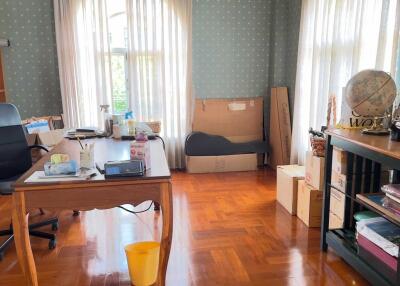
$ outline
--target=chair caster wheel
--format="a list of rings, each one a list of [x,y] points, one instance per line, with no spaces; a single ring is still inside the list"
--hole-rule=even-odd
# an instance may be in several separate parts
[[[58,223],[53,223],[52,225],[52,229],[53,231],[57,231],[59,227],[59,223],[57,222]]]
[[[73,216],[79,216],[80,212],[81,211],[73,211]]]
[[[56,248],[57,243],[55,239],[54,240],[50,240],[49,243],[48,247],[49,247],[50,250],[52,250]]]

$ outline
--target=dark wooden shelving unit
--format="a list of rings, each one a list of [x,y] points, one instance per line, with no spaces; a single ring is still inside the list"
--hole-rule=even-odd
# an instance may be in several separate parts
[[[346,130],[332,129],[326,131],[327,136],[326,155],[325,180],[323,211],[321,233],[321,247],[325,252],[329,247],[333,250],[362,275],[373,285],[400,285],[400,254],[397,260],[397,272],[395,278],[386,276],[380,269],[381,262],[375,258],[365,259],[359,255],[359,251],[355,235],[355,221],[353,217],[354,213],[366,209],[371,210],[396,225],[400,227],[400,217],[368,201],[363,194],[380,193],[381,177],[382,166],[393,171],[393,183],[400,183],[400,142],[390,141],[389,136],[375,136],[362,134],[359,130]],[[334,146],[342,149],[347,152],[346,186],[345,192],[331,185],[332,161],[332,151]],[[345,194],[345,209],[343,229],[335,230],[329,230],[330,188],[340,191]]]

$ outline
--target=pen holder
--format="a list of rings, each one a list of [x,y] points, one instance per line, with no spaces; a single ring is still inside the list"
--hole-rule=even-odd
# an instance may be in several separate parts
[[[94,149],[92,145],[90,145],[84,149],[80,150],[80,167],[82,168],[91,169],[95,167],[94,156]]]

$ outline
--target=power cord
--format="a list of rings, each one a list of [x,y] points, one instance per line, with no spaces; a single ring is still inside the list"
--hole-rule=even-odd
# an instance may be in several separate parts
[[[122,209],[130,213],[135,214],[143,213],[149,210],[151,210],[149,209],[153,206],[153,202],[151,202],[148,208],[144,210],[140,211],[133,211],[126,208],[122,206],[118,206],[118,208]]]
[[[159,138],[162,142],[163,146],[164,151],[165,149],[165,143],[162,137],[158,135],[154,135],[155,138]]]
[[[140,211],[133,211],[126,208],[122,206],[118,206],[118,208],[122,209],[130,213],[135,214],[143,213],[149,210],[153,206],[154,202],[152,201],[147,209]],[[162,137],[158,135],[154,135],[154,137],[158,138],[162,141],[163,147],[164,151],[165,149],[165,143]],[[97,163],[96,166],[97,168]]]

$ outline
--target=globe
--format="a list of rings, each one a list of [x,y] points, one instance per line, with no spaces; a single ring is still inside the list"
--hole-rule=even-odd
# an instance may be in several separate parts
[[[373,70],[363,70],[352,77],[348,82],[345,89],[345,98],[350,108],[360,115],[367,117],[379,117],[384,116],[385,112],[394,102],[396,95],[396,84],[389,74],[383,71]]]

